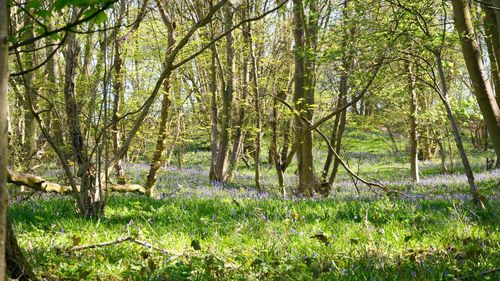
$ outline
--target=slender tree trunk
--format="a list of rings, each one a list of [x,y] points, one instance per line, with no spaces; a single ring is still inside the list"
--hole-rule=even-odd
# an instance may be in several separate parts
[[[171,83],[171,71],[168,71],[165,76],[165,80],[163,81],[164,89],[163,98],[161,106],[161,112],[158,136],[156,142],[155,150],[148,175],[145,186],[147,196],[151,196],[154,195],[154,187],[157,177],[157,172],[160,168],[163,162],[163,155],[165,151],[168,132],[167,125],[171,103],[170,97]],[[172,51],[175,45],[175,25],[167,16],[169,15],[163,11],[164,21],[168,31],[168,36],[167,57],[172,56]],[[164,8],[159,5],[160,10]]]
[[[347,111],[343,111],[340,115],[339,125],[337,133],[337,135],[335,143],[335,151],[339,156],[341,152],[343,134],[345,130],[346,124],[347,118],[346,120]],[[335,181],[336,177],[338,173],[338,169],[340,164],[340,159],[336,157],[334,159],[332,170],[330,177],[328,181],[328,185],[330,189]],[[346,99],[348,95],[344,95],[344,105],[347,101]]]
[[[442,140],[441,139],[437,139],[437,143],[439,147],[439,152],[441,161],[442,173],[443,174],[444,174],[448,173],[448,169],[446,163],[446,153],[444,145]]]
[[[211,148],[211,163],[210,167],[209,178],[211,181],[216,180],[215,171],[216,163],[218,158],[219,144],[219,133],[218,124],[219,114],[217,104],[217,56],[216,54],[217,50],[214,44],[211,49],[211,67],[210,80],[211,102],[211,106],[212,124],[211,135],[212,139]]]
[[[405,67],[407,72],[408,80],[408,87],[410,110],[409,114],[410,130],[409,134],[410,136],[409,140],[410,146],[410,163],[412,180],[418,183],[419,179],[418,158],[418,145],[417,138],[418,140],[417,131],[417,110],[418,106],[417,101],[417,96],[415,87],[416,83],[415,72],[414,74],[413,69],[410,63],[406,63]]]
[[[48,90],[48,98],[54,101],[59,93],[58,74],[57,69],[57,64],[54,56],[48,57],[54,52],[55,48],[54,46],[49,46],[51,47],[47,47],[47,58],[46,71],[49,89]],[[46,126],[53,134],[54,140],[58,146],[62,145],[64,141],[63,138],[63,125],[61,121],[58,117],[54,112],[51,112],[46,121]],[[49,44],[54,42],[47,38]]]
[[[113,143],[113,154],[117,153],[121,145],[121,139],[119,123],[119,116],[121,109],[122,97],[124,90],[124,78],[122,66],[123,66],[122,51],[121,40],[116,40],[115,44],[114,65],[114,79],[113,90],[114,88],[113,97],[113,103],[112,120],[111,131]],[[120,158],[117,162],[115,166],[115,171],[118,183],[125,183],[125,178],[124,171],[122,165],[122,161]]]
[[[258,191],[262,191],[260,180],[260,164],[261,144],[262,140],[261,123],[260,93],[259,88],[258,68],[258,64],[254,49],[254,44],[252,38],[252,26],[248,22],[245,27],[246,27],[245,38],[246,43],[249,54],[249,58],[251,63],[250,76],[252,84],[252,90],[254,98],[255,122],[256,130],[256,134],[254,146],[255,177],[255,186]],[[251,7],[250,5],[251,1],[247,1],[247,7],[248,11],[251,11]],[[246,14],[246,18],[250,15]]]
[[[28,94],[33,102],[33,105],[36,109],[36,102],[37,98],[35,87],[33,82],[35,73],[31,72],[24,75],[23,74],[25,90],[24,117],[25,122],[24,131],[25,140],[24,147],[24,156],[26,160],[33,159],[34,154],[36,150],[37,140],[36,123],[29,107],[27,100]],[[35,47],[35,43],[31,43],[26,48],[28,52],[24,54],[24,65],[26,65],[26,69],[31,69],[37,64],[36,59],[36,55],[34,51]],[[24,22],[26,25],[30,24],[30,17],[26,14]],[[33,38],[34,35],[32,30],[28,32],[28,39]],[[28,165],[30,166],[34,165],[34,161],[27,161]]]
[[[486,75],[484,68],[479,45],[476,39],[469,8],[469,4],[462,0],[452,0],[456,28],[459,34],[463,53],[468,72],[473,85],[474,93],[489,131],[492,143],[496,153],[497,159],[497,167],[500,167],[500,110],[493,94],[493,91]]]
[[[438,50],[435,54],[441,85],[441,93],[439,93],[441,99],[446,110],[450,122],[456,145],[460,155],[468,181],[476,206],[483,209],[485,208],[475,182],[474,175],[464,148],[461,136],[452,110],[450,105],[448,101],[448,89],[442,62],[441,55]]]
[[[272,154],[274,165],[278,178],[278,186],[282,193],[283,197],[287,196],[286,195],[286,190],[284,186],[284,161],[286,161],[287,152],[288,134],[288,130],[287,126],[282,126],[284,127],[283,131],[284,137],[284,141],[283,139],[284,146],[281,154],[279,153],[278,144],[279,133],[278,128],[278,103],[276,98],[274,98],[273,101],[272,119],[270,121],[272,133],[270,148]],[[286,99],[284,92],[279,98]],[[277,97],[276,91],[273,91],[274,95]],[[279,123],[287,123],[285,121]],[[283,155],[283,150],[284,152],[284,158]]]
[[[323,170],[321,181],[321,193],[325,198],[329,195],[337,174],[339,165],[340,163],[338,158],[334,157],[334,152],[329,149],[328,153]],[[345,128],[347,111],[343,111],[343,112],[335,117],[334,125],[332,130],[331,141],[336,153],[340,154],[341,150],[342,138]],[[339,92],[339,99],[337,104],[337,108],[341,107],[347,102],[348,86],[347,61],[344,59],[343,65],[344,69],[340,79]],[[331,173],[329,173],[332,161],[333,161],[333,167]]]
[[[164,91],[162,100],[160,117],[159,130],[154,153],[150,168],[145,185],[146,193],[147,196],[154,196],[154,186],[156,182],[157,176],[157,172],[160,168],[163,162],[164,157],[162,157],[166,147],[166,142],[168,134],[167,123],[169,116],[170,107],[171,103],[170,96],[170,79],[171,74],[168,74],[164,81]]]
[[[397,155],[399,152],[399,148],[397,143],[393,132],[390,126],[386,125],[387,132],[388,132],[391,143],[393,144],[394,151]]]
[[[7,280],[6,256],[7,224],[8,195],[7,182],[8,154],[8,82],[9,78],[8,61],[8,34],[9,14],[7,0],[0,0],[0,280]]]

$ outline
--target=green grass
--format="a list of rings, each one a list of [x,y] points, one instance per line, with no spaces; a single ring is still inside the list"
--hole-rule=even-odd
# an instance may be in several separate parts
[[[491,202],[487,211],[474,211],[469,202],[434,200],[390,200],[386,199],[362,200],[327,199],[323,200],[239,199],[222,198],[204,199],[191,197],[171,198],[159,200],[130,195],[113,196],[106,210],[106,216],[97,221],[76,217],[71,198],[49,198],[12,205],[11,216],[21,245],[25,250],[37,274],[51,280],[207,280],[214,279],[237,280],[425,280],[451,280],[500,266],[500,226],[498,201]],[[90,244],[112,240],[130,235],[164,249],[165,253],[127,242],[112,246],[75,252],[70,250],[76,240],[81,244]],[[312,236],[322,232],[331,243],[327,245]],[[201,250],[197,251],[190,246],[193,239],[201,243]],[[500,275],[488,275],[485,280],[499,279]]]

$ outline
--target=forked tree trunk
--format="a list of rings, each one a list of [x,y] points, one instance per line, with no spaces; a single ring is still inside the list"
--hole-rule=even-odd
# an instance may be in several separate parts
[[[480,47],[476,39],[468,3],[462,0],[452,0],[455,21],[455,25],[460,37],[461,45],[463,54],[470,78],[473,85],[474,93],[489,132],[493,146],[495,150],[497,158],[497,167],[500,167],[500,110],[493,94],[493,91],[484,68],[481,53]]]
[[[76,98],[76,89],[75,85],[77,64],[78,64],[78,45],[74,32],[68,35],[68,42],[67,49],[65,53],[66,64],[65,71],[65,78],[64,95],[69,133],[75,161],[78,165],[78,175],[81,179],[80,184],[80,191],[75,191],[77,202],[78,211],[81,215],[89,217],[96,217],[102,214],[104,207],[104,199],[97,185],[96,176],[96,172],[87,154],[83,136],[80,125],[80,116]]]

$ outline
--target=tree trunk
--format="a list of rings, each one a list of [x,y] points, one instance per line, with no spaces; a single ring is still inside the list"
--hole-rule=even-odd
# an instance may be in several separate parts
[[[114,69],[113,100],[112,123],[111,127],[111,131],[113,143],[113,154],[117,153],[117,152],[121,145],[121,139],[119,123],[119,116],[121,109],[122,97],[124,90],[124,77],[122,67],[123,65],[121,40],[116,40],[115,45]],[[114,167],[118,183],[125,183],[125,177],[121,159],[119,159]]]
[[[444,145],[442,139],[439,139],[438,137],[437,141],[438,147],[439,145],[439,150],[440,158],[441,162],[442,174],[444,174],[448,173],[448,169],[446,163],[446,153]]]
[[[37,144],[37,140],[36,123],[29,107],[30,106],[27,100],[28,94],[32,102],[34,108],[36,108],[36,103],[37,97],[33,82],[35,73],[31,72],[23,75],[25,88],[24,117],[25,123],[24,130],[25,142],[23,146],[24,148],[24,159],[28,160],[28,166],[34,166],[34,162],[30,160],[32,160],[35,153]],[[31,69],[37,64],[36,59],[36,55],[34,51],[35,47],[35,43],[30,43],[26,49],[28,52],[24,54],[24,65],[26,65],[26,69]],[[29,25],[30,23],[30,17],[27,15],[25,15],[24,24]],[[28,33],[27,39],[30,39],[34,37],[33,30],[29,30]]]
[[[294,84],[294,101],[296,109],[306,120],[311,121],[313,116],[312,106],[314,103],[314,92],[311,88],[313,87],[311,77],[313,69],[309,63],[307,63],[305,58],[308,47],[306,44],[305,25],[304,6],[302,0],[293,0],[295,50],[294,55],[295,59]],[[299,182],[297,193],[303,196],[309,197],[314,194],[316,185],[314,173],[312,147],[313,147],[312,136],[312,132],[307,124],[297,116],[295,119],[295,140],[297,147],[297,155]]]
[[[498,38],[500,38],[500,1],[496,0],[489,0],[490,4],[494,9],[493,8],[494,12],[496,21],[496,27],[498,35]]]
[[[435,54],[441,85],[441,93],[439,93],[441,99],[446,110],[450,122],[456,145],[460,155],[468,181],[473,197],[475,203],[477,207],[483,209],[485,208],[475,182],[474,175],[464,148],[461,136],[452,110],[450,105],[448,101],[448,89],[445,76],[444,70],[442,65],[442,61],[441,54],[437,50]]]
[[[96,217],[102,214],[104,207],[104,201],[99,190],[97,191],[96,172],[88,156],[84,142],[84,138],[80,126],[80,122],[79,111],[76,98],[76,90],[75,83],[79,49],[74,32],[68,35],[68,43],[65,55],[66,64],[65,71],[65,80],[64,93],[67,118],[72,147],[75,161],[78,165],[78,175],[81,179],[80,184],[80,190],[77,196],[77,204],[79,213],[84,216],[91,217]]]
[[[8,82],[9,78],[8,59],[8,36],[9,14],[7,2],[6,0],[0,0],[0,280],[7,280],[7,274],[6,261],[7,225],[8,194],[7,183],[8,153]]]
[[[219,144],[219,133],[218,124],[219,114],[217,104],[217,56],[216,54],[217,50],[214,44],[211,48],[211,67],[210,80],[211,102],[211,112],[212,122],[211,135],[212,139],[211,148],[211,163],[210,167],[209,178],[211,181],[215,180],[215,171],[216,163],[218,158]]]
[[[413,68],[410,63],[406,63],[405,66],[407,72],[408,84],[408,89],[410,109],[409,116],[410,129],[409,133],[410,155],[410,163],[412,180],[418,183],[419,179],[418,158],[418,145],[417,138],[418,140],[417,131],[417,110],[418,106],[417,101],[417,96],[415,87],[416,83],[415,73],[413,72]]]
[[[336,136],[335,147],[335,151],[339,156],[341,152],[342,139],[345,130],[346,124],[346,120],[347,111],[343,111],[340,115],[339,125],[338,128]],[[338,169],[340,164],[340,159],[336,157],[334,159],[332,170],[330,177],[328,181],[328,185],[330,189],[335,181],[336,177],[338,173]],[[347,95],[345,95],[343,104],[347,103],[346,97],[347,99]]]
[[[334,156],[334,151],[329,149],[326,160],[325,162],[321,179],[321,188],[320,192],[325,198],[329,195],[337,174],[339,165],[339,159]],[[336,153],[339,154],[341,150],[341,144],[342,138],[345,128],[347,111],[344,111],[335,117],[334,125],[332,129],[332,133],[330,141],[335,150]],[[340,79],[339,90],[339,99],[337,103],[337,108],[342,107],[347,101],[348,88],[347,63],[344,57],[343,69],[342,74]],[[333,161],[333,167],[331,173],[329,173],[332,161]]]
[[[261,126],[261,119],[260,96],[259,86],[258,71],[258,64],[254,49],[254,45],[252,37],[252,28],[250,23],[247,23],[245,27],[246,30],[245,35],[245,41],[247,46],[248,52],[248,56],[251,63],[250,73],[250,77],[252,84],[252,90],[254,98],[255,122],[256,129],[256,133],[254,147],[255,176],[255,187],[260,193],[262,190],[260,182],[260,167],[261,163],[260,158],[262,137]],[[249,16],[248,12],[252,10],[250,5],[251,1],[247,1],[246,5],[247,13],[245,16],[247,17]]]
[[[48,98],[51,100],[56,100],[60,92],[58,77],[57,65],[56,61],[55,56],[49,57],[55,50],[55,46],[47,47],[47,58],[46,71],[49,89],[48,90]],[[61,121],[55,113],[50,111],[50,115],[46,119],[46,126],[53,134],[55,143],[60,146],[64,143],[63,134],[63,125]],[[53,40],[47,39],[49,43],[54,43]],[[52,29],[51,27],[48,28]]]
[[[497,24],[495,12],[489,7],[483,4],[484,15],[483,19],[485,35],[486,35],[485,41],[487,46],[489,56],[491,73],[492,78],[496,96],[497,105],[500,106],[500,36],[496,29]]]
[[[168,71],[165,77],[163,98],[161,106],[161,112],[158,136],[156,141],[156,145],[152,161],[150,167],[145,186],[147,196],[151,196],[154,195],[154,186],[156,182],[157,173],[163,162],[163,155],[165,151],[168,132],[167,125],[171,103],[170,97],[171,81],[171,71]],[[168,18],[168,14],[164,11],[162,6],[158,5],[159,9],[163,12],[163,19],[168,31],[168,43],[166,56],[169,57],[173,55],[172,51],[175,45],[175,24]]]
[[[452,0],[456,28],[459,34],[461,43],[462,50],[470,78],[473,85],[474,92],[485,122],[490,134],[491,140],[497,156],[497,167],[500,167],[500,110],[493,94],[493,91],[486,75],[483,64],[480,47],[476,39],[469,9],[469,4],[461,0]]]
[[[6,238],[7,240],[6,249],[6,253],[7,267],[9,272],[10,278],[15,279],[21,281],[34,281],[38,280],[31,267],[31,266],[26,259],[18,243],[14,232],[9,220],[7,222],[7,234]]]
[[[231,119],[233,98],[234,86],[234,38],[231,32],[226,35],[226,83],[222,98],[223,100],[222,121],[220,133],[220,142],[218,147],[217,160],[214,169],[214,181],[224,182],[227,180],[228,158],[230,144],[231,128]],[[224,25],[226,31],[231,29],[233,22],[233,13],[229,4],[224,7]]]

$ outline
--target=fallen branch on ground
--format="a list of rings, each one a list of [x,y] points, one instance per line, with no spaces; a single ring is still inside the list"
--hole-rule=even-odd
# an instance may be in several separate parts
[[[66,186],[51,182],[41,177],[29,174],[25,174],[10,170],[8,170],[8,174],[7,179],[8,182],[18,186],[25,186],[30,188],[36,191],[47,192],[54,192],[60,194],[66,194],[72,192],[71,186]],[[135,192],[145,194],[145,188],[140,185],[134,184],[107,184],[106,188],[110,191],[123,192]],[[79,186],[77,186],[77,191],[79,191]]]
[[[128,236],[126,237],[119,238],[117,239],[112,241],[94,244],[75,246],[70,249],[73,251],[77,251],[96,248],[105,247],[118,244],[129,241],[129,242],[137,244],[143,246],[147,248],[161,252],[165,254],[169,253],[166,250],[156,246],[150,244],[144,241],[138,240],[132,237],[133,236]]]

